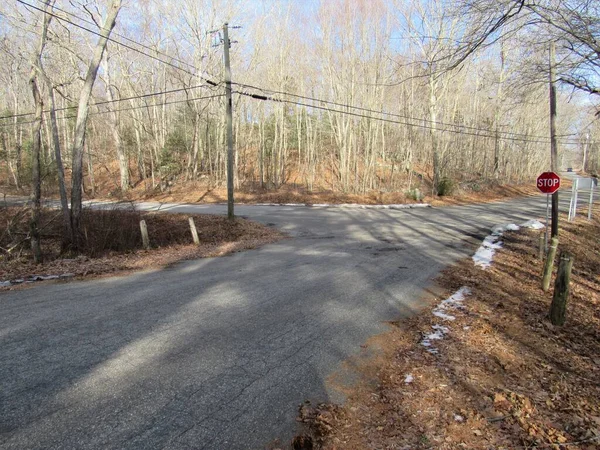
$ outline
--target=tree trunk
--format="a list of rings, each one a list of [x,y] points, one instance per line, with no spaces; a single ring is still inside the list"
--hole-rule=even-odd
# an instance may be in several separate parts
[[[121,192],[128,192],[130,182],[129,179],[129,163],[127,155],[125,154],[122,142],[119,125],[119,119],[118,114],[115,110],[115,108],[111,108],[110,117],[112,133],[118,160],[119,162]],[[112,85],[108,61],[106,61],[103,68],[105,73],[106,83],[106,94],[109,102],[114,102],[114,97],[112,91]]]
[[[74,134],[72,157],[72,179],[71,202],[71,211],[72,243],[75,249],[80,249],[80,235],[82,207],[83,159],[84,151],[84,145],[89,104],[92,90],[103,55],[107,43],[107,39],[115,25],[117,16],[121,6],[121,0],[113,0],[106,19],[101,31],[101,36],[98,41],[86,75],[84,85],[80,94]]]
[[[41,142],[41,132],[43,103],[41,95],[38,88],[35,73],[35,69],[32,69],[30,82],[36,108],[33,126],[32,163],[32,191],[31,198],[32,208],[30,222],[30,241],[34,262],[38,264],[42,262],[42,256],[40,242],[39,224],[40,220],[41,200],[41,187],[40,164]]]

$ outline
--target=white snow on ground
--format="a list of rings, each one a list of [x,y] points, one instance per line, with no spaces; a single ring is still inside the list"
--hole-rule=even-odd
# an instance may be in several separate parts
[[[463,309],[464,307],[463,300],[464,302],[465,297],[471,293],[471,291],[467,286],[462,287],[450,297],[447,299],[442,301],[433,311],[433,315],[442,319],[451,321],[455,320],[455,317],[445,312],[449,309]]]
[[[0,287],[9,287],[14,285],[32,283],[38,281],[42,281],[56,279],[64,279],[74,277],[74,274],[68,274],[56,275],[41,276],[37,275],[30,277],[26,279],[19,279],[3,281],[0,282]]]
[[[536,230],[543,229],[545,228],[545,225],[540,222],[536,220],[530,220],[520,225],[522,226],[520,227],[528,228]]]
[[[334,208],[344,208],[367,209],[390,209],[394,210],[418,208],[430,207],[431,205],[426,203],[418,204],[400,204],[378,205],[349,204],[329,204],[325,203],[321,204],[288,203],[284,204],[278,203],[257,203],[256,206],[274,206],[297,207],[311,207]]]
[[[444,320],[451,321],[455,320],[454,316],[447,313],[448,310],[455,309],[461,309],[465,308],[463,303],[467,295],[470,295],[471,291],[468,287],[463,286],[450,297],[440,302],[433,310],[433,315]],[[433,345],[432,341],[441,340],[451,330],[446,326],[437,324],[432,326],[433,332],[424,336],[420,344],[427,348],[427,351],[433,354],[439,354],[438,350]]]
[[[472,258],[475,265],[485,269],[491,265],[495,252],[502,247],[503,243],[500,239],[505,231],[517,231],[521,228],[529,228],[538,230],[546,227],[537,220],[530,220],[520,225],[512,224],[498,225],[492,227],[490,235],[486,236],[481,245]],[[466,297],[471,294],[470,288],[464,285],[451,296],[441,302],[433,309],[432,313],[434,316],[446,321],[453,321],[457,318],[448,312],[448,310],[465,308],[464,301]],[[420,343],[425,347],[427,351],[433,354],[439,354],[438,349],[434,347],[433,342],[445,338],[443,337],[451,331],[449,327],[438,324],[432,325],[433,332],[425,335]],[[455,420],[459,421],[463,420],[462,416],[456,415]],[[467,331],[470,327],[463,327]]]
[[[432,333],[428,334],[422,339],[421,344],[422,345],[427,348],[427,351],[433,354],[437,354],[440,352],[433,346],[432,341],[439,340],[443,339],[446,334],[451,330],[447,327],[440,325],[433,325],[432,328],[434,330]]]
[[[491,228],[491,234],[487,236],[472,258],[476,266],[480,266],[482,269],[486,269],[490,267],[496,250],[502,248],[503,243],[499,238],[507,231],[517,231],[521,228],[528,228],[538,230],[546,227],[540,222],[536,220],[530,220],[520,225],[513,224],[497,225]]]
[[[407,374],[405,378],[404,382],[408,384],[413,382],[414,380],[414,378],[412,374]]]

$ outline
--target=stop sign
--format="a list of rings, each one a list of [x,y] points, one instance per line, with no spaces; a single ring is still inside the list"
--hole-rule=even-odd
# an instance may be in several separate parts
[[[544,172],[538,176],[537,181],[537,186],[539,190],[543,193],[548,194],[552,194],[557,191],[560,187],[560,177],[556,173],[552,172]]]

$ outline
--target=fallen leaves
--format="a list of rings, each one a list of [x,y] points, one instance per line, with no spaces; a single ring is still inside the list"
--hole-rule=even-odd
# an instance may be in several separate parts
[[[226,217],[211,215],[193,215],[200,237],[200,245],[193,245],[188,222],[189,215],[145,213],[141,215],[148,223],[153,248],[149,250],[137,249],[122,251],[106,251],[96,256],[84,255],[66,257],[60,253],[60,223],[56,222],[57,230],[50,229],[46,232],[54,232],[55,239],[48,238],[41,241],[45,260],[43,264],[34,264],[26,251],[20,256],[12,257],[0,254],[0,281],[23,280],[67,274],[77,277],[97,276],[163,267],[185,260],[208,257],[222,256],[226,254],[259,247],[268,243],[276,242],[284,237],[278,230],[255,222],[239,218],[234,222],[228,221]],[[0,209],[0,222],[15,213],[9,208]],[[3,289],[13,288],[6,284]],[[54,210],[47,214],[56,214]]]

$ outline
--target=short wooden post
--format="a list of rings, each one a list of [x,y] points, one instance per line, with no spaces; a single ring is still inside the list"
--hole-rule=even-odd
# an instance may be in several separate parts
[[[556,326],[560,326],[564,325],[566,318],[566,306],[570,291],[570,278],[574,259],[569,253],[563,253],[560,258],[557,276],[549,315],[551,323]]]
[[[546,256],[546,260],[544,266],[543,276],[542,281],[542,288],[544,292],[548,291],[550,284],[554,260],[555,258],[558,245],[558,238],[554,237],[556,238],[552,238],[550,247]]]
[[[198,234],[193,217],[189,217],[189,223],[193,239],[193,241],[195,245],[199,245],[201,243],[200,242]]]
[[[539,238],[539,253],[538,258],[543,261],[545,252],[545,233],[540,233]]]
[[[150,244],[147,226],[145,220],[141,220],[140,223],[140,227],[142,238],[143,244],[143,248],[147,250],[150,249]]]

